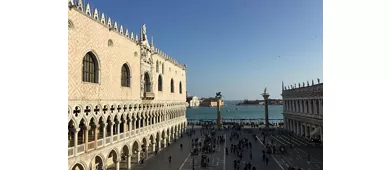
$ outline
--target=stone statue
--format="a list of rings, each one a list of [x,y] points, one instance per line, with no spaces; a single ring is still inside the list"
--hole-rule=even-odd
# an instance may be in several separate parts
[[[309,86],[310,85],[308,80],[307,82],[307,86]]]
[[[303,81],[303,86],[304,88],[305,84]]]
[[[143,44],[146,45],[150,45],[148,43],[148,39],[146,33],[146,24],[143,24],[141,30],[141,35],[140,39]]]
[[[301,85],[301,84],[299,83],[298,85],[300,89]]]
[[[217,92],[216,94],[216,98],[221,98],[222,97],[221,92]]]
[[[312,87],[314,84],[314,80],[312,80]]]
[[[320,83],[320,79],[318,78],[317,77],[318,85]]]

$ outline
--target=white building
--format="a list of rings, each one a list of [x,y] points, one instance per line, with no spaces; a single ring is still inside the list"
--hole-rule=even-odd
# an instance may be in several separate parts
[[[76,2],[69,0],[68,21],[68,166],[70,170],[90,170],[113,169],[119,170],[120,165],[130,169],[132,163],[137,163],[142,159],[146,158],[155,151],[159,151],[183,133],[187,124],[185,115],[186,107],[186,95],[182,92],[186,90],[186,66],[181,64],[154,46],[153,39],[148,40],[145,25],[141,27],[140,35],[127,30],[100,11],[91,8],[90,4],[85,4],[80,0]]]
[[[320,139],[322,142],[323,136],[323,83],[320,83],[318,79],[318,84],[314,84],[313,80],[311,87],[308,81],[305,87],[305,83],[299,83],[297,89],[296,85],[292,86],[286,87],[282,84],[283,94],[282,92],[283,102],[283,111],[285,126],[283,127],[297,134],[310,138]]]
[[[197,96],[190,96],[192,97],[187,97],[188,108],[189,107],[199,107],[200,103],[200,101],[199,101]]]

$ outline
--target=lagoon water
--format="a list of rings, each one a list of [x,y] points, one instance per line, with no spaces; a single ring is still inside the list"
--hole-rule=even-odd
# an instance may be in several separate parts
[[[248,119],[263,118],[264,120],[265,110],[265,106],[261,105],[251,105],[241,106],[237,106],[235,105],[241,101],[225,101],[225,105],[221,108],[221,114],[222,118],[235,118]],[[187,108],[186,115],[188,120],[189,119],[216,119],[217,115],[216,107],[197,107],[193,108]],[[269,119],[283,119],[283,114],[282,116],[283,109],[283,105],[270,105],[268,106],[269,114]],[[238,110],[235,109],[237,108]]]

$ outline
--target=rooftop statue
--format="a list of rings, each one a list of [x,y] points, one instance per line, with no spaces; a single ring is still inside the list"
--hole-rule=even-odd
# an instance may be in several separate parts
[[[140,39],[142,43],[145,43],[145,45],[150,45],[148,43],[148,39],[146,33],[146,24],[143,24],[141,30],[141,35]]]
[[[320,83],[320,79],[318,78],[317,77],[318,85]]]
[[[267,92],[267,88],[265,86],[264,93],[265,95]]]

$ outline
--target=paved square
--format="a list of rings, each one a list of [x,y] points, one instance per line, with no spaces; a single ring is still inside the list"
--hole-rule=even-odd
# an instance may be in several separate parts
[[[192,145],[192,139],[199,138],[199,140],[203,142],[205,137],[200,135],[201,129],[197,128],[191,138],[186,135],[179,139],[168,147],[162,150],[156,155],[149,157],[144,164],[133,164],[131,169],[140,170],[192,170],[194,164],[195,169],[220,170],[234,170],[234,160],[239,160],[240,158],[230,152],[230,146],[238,144],[238,140],[234,139],[230,140],[232,130],[226,131],[221,130],[216,132],[216,136],[223,136],[226,140],[220,144],[216,144],[215,153],[206,154],[209,158],[209,165],[206,167],[201,167],[201,152],[196,156],[193,157],[190,152]],[[309,142],[299,137],[294,136],[290,139],[286,135],[278,134],[274,134],[267,137],[265,142],[268,143],[273,142],[278,145],[281,144],[295,143],[294,148],[287,148],[288,154],[286,155],[272,154],[266,154],[269,159],[269,164],[267,165],[262,159],[262,151],[264,148],[264,144],[262,140],[262,133],[257,129],[242,129],[241,131],[237,131],[240,135],[241,139],[246,138],[251,144],[253,148],[244,150],[240,168],[243,169],[245,163],[251,163],[252,167],[255,166],[257,170],[261,169],[282,170],[286,170],[291,166],[296,168],[299,167],[304,170],[318,170],[322,169],[322,149],[312,147]],[[307,155],[308,153],[312,154],[310,163],[307,160]],[[250,159],[249,150],[252,150],[252,159]],[[173,158],[170,164],[168,158],[170,156]],[[257,138],[253,138],[253,134],[257,135]],[[228,152],[226,153],[224,148],[228,148]],[[183,144],[183,149],[180,148],[180,144]]]

